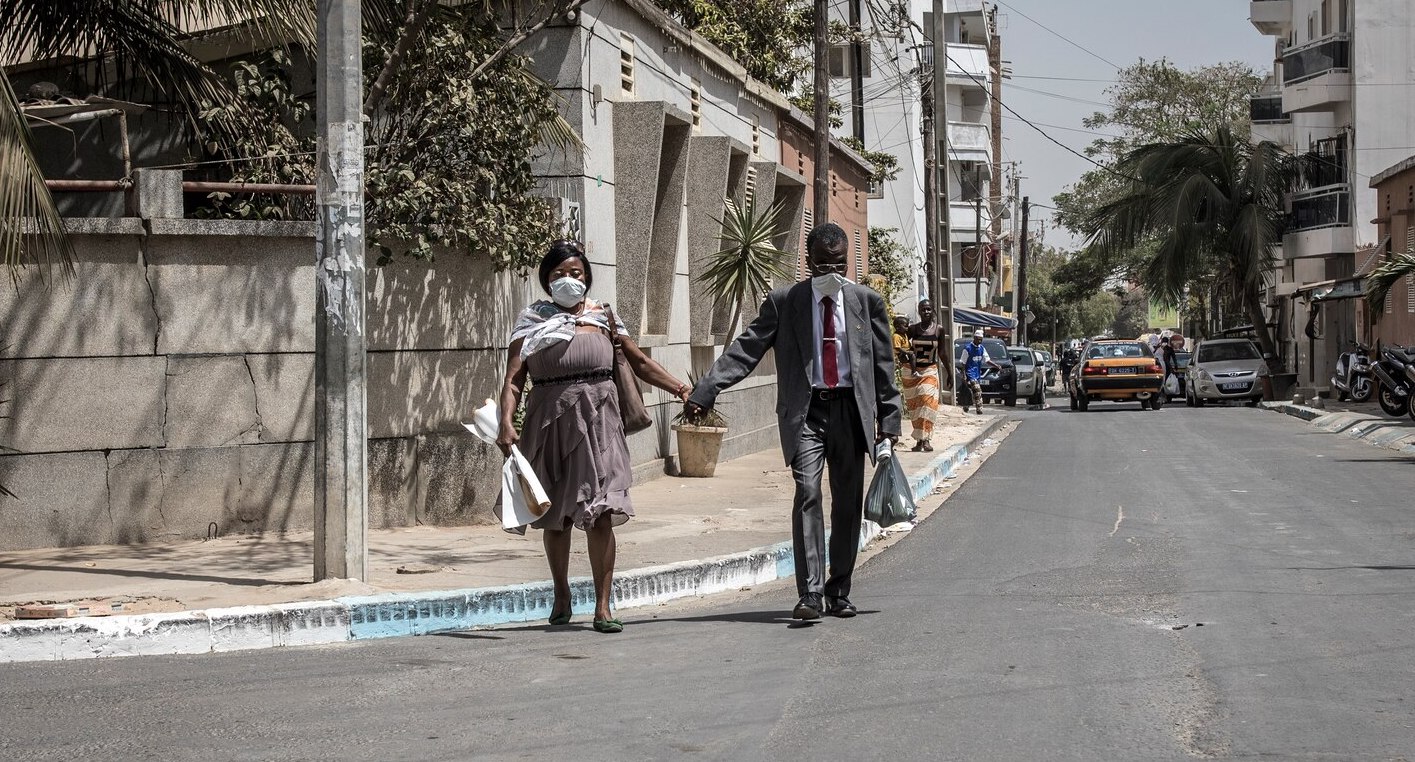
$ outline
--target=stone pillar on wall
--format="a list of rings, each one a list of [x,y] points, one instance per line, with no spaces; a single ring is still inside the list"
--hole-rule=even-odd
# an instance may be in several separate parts
[[[615,236],[617,311],[629,328],[641,335],[667,333],[668,317],[672,310],[672,291],[690,152],[691,116],[664,102],[622,102],[614,104]]]

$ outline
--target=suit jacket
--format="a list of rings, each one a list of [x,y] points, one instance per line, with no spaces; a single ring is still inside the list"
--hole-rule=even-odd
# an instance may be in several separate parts
[[[778,426],[784,457],[788,465],[794,458],[812,399],[811,376],[817,353],[813,329],[814,298],[810,280],[773,290],[763,302],[758,316],[721,356],[695,387],[689,401],[710,409],[721,391],[749,376],[769,349],[775,349],[778,377]],[[848,282],[842,290],[846,320],[845,332],[850,361],[853,390],[865,439],[860,446],[874,458],[874,434],[900,435],[902,409],[900,393],[895,383],[892,331],[882,296],[868,288]]]

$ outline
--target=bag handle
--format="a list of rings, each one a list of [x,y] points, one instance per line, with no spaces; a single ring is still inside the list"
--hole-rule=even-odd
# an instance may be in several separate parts
[[[622,348],[618,327],[619,323],[611,305],[606,304],[602,307],[605,312],[609,320],[610,327],[609,331],[612,344],[617,348]]]

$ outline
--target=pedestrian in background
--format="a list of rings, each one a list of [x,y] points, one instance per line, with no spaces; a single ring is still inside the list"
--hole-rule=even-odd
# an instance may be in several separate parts
[[[935,321],[935,311],[929,300],[920,300],[918,307],[919,321],[908,328],[912,362],[901,369],[901,389],[906,413],[912,424],[913,451],[932,452],[931,436],[939,414],[941,383],[938,360],[941,336],[939,327]]]
[[[849,242],[843,229],[828,222],[813,229],[807,239],[810,280],[774,290],[764,300],[757,316],[697,384],[684,408],[686,417],[699,416],[712,407],[718,395],[750,374],[771,349],[777,362],[778,427],[783,453],[795,480],[792,523],[798,602],[791,613],[795,619],[814,620],[827,613],[840,617],[853,617],[858,609],[849,599],[862,519],[866,457],[873,459],[899,437],[901,417],[900,395],[895,383],[894,353],[888,314],[881,295],[848,280]],[[826,540],[821,479],[828,468],[832,498],[829,578],[826,574]]]
[[[596,599],[593,627],[602,633],[622,632],[622,624],[611,612],[612,578],[617,548],[613,528],[634,516],[629,495],[632,473],[613,372],[615,343],[619,344],[638,378],[686,400],[689,388],[640,350],[610,309],[585,296],[593,283],[593,270],[579,242],[564,240],[553,243],[539,265],[539,283],[551,299],[534,302],[518,316],[511,338],[500,402],[501,421],[498,444],[506,454],[517,443],[551,498],[551,508],[530,526],[543,530],[543,545],[555,588],[550,625],[569,624],[572,613],[568,571],[572,526],[586,532]],[[529,377],[532,384],[521,429],[518,434],[513,417]]]
[[[977,415],[983,413],[982,407],[983,395],[980,383],[983,365],[995,368],[1001,368],[990,356],[983,342],[984,335],[982,330],[976,330],[973,334],[972,341],[964,345],[964,358],[965,374]]]

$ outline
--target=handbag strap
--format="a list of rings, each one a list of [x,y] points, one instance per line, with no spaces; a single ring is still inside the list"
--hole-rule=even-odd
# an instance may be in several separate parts
[[[619,323],[616,315],[609,304],[604,304],[603,308],[609,320],[611,342],[615,348],[622,348],[619,332]]]

